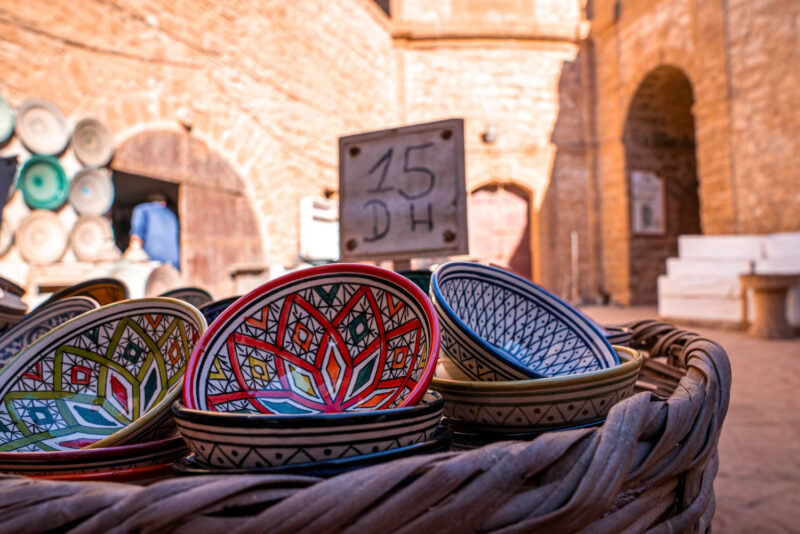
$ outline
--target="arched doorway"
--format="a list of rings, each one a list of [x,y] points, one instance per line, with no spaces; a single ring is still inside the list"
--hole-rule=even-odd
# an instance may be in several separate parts
[[[651,71],[639,85],[630,105],[623,135],[627,178],[630,224],[630,287],[632,304],[651,304],[657,301],[657,277],[666,272],[666,259],[677,255],[678,235],[701,233],[695,151],[694,118],[692,113],[693,93],[690,81],[680,69],[670,66],[661,66]]]
[[[470,203],[470,231],[472,242],[472,255],[481,260],[509,267],[512,271],[526,278],[531,278],[532,270],[530,219],[530,205],[527,193],[520,188],[513,185],[487,185],[472,192]]]
[[[201,141],[186,133],[171,131],[148,131],[132,137],[118,147],[112,164],[115,180],[125,181],[130,198],[116,198],[119,203],[135,204],[145,192],[133,193],[136,183],[143,187],[155,188],[176,204],[181,230],[181,271],[186,282],[209,289],[215,297],[220,298],[232,295],[235,288],[229,272],[235,265],[263,263],[261,239],[256,218],[241,178],[224,157],[211,150]]]

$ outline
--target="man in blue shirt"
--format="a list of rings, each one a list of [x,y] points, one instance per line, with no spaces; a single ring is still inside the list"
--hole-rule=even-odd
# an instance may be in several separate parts
[[[180,252],[178,217],[167,207],[165,196],[156,193],[147,196],[147,202],[138,205],[134,208],[131,219],[131,246],[140,245],[150,259],[171,265],[180,270],[179,256]]]

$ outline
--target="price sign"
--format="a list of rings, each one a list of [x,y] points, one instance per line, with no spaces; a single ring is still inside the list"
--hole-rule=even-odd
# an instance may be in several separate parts
[[[341,258],[345,260],[393,259],[408,259],[416,257],[468,254],[463,119],[450,119],[440,121],[348,136],[339,139],[340,231]]]

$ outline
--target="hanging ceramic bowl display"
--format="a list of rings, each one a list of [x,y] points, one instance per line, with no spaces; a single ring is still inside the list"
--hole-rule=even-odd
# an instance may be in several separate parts
[[[17,135],[28,150],[34,154],[49,155],[57,155],[64,151],[70,139],[70,132],[65,119],[58,107],[48,101],[41,99],[32,99],[22,102],[17,110],[16,127]]]
[[[21,322],[3,333],[0,337],[0,367],[15,356],[24,348],[43,335],[70,319],[85,312],[99,307],[97,302],[87,297],[73,297],[56,302],[26,315]]]
[[[68,246],[67,235],[57,215],[51,211],[43,210],[35,210],[30,213],[22,220],[16,233],[17,248],[25,260],[30,263],[43,265],[53,263],[61,258]]]
[[[103,123],[93,118],[85,118],[78,122],[74,129],[72,137],[72,144],[75,154],[79,161],[88,166],[97,167],[101,167],[109,163],[113,156],[114,151],[110,133]]]
[[[79,215],[103,215],[111,208],[115,195],[113,183],[107,171],[97,169],[85,168],[75,174],[70,184],[69,201]]]
[[[7,217],[3,217],[0,223],[0,257],[6,254],[10,248],[14,238],[14,229],[13,222]]]
[[[33,209],[45,209],[54,210],[63,205],[69,194],[69,182],[63,169],[56,158],[45,156],[33,156],[25,162],[20,171],[17,186],[21,190],[26,204]]]
[[[89,447],[95,448],[160,439],[175,431],[170,407],[182,390],[184,371],[190,352],[206,327],[205,319],[194,307],[173,299],[138,299],[107,305],[74,318],[39,338],[8,362],[0,371],[0,422],[0,451],[68,450]]]
[[[178,299],[193,305],[199,309],[207,304],[213,302],[213,297],[209,292],[201,288],[193,287],[184,287],[168,291],[158,296]]]
[[[209,411],[292,415],[389,409],[415,405],[422,398],[433,375],[439,350],[439,327],[432,305],[419,288],[401,275],[378,267],[350,264],[332,264],[300,270],[268,282],[239,299],[220,315],[198,344],[187,368],[183,401],[186,408]]]
[[[108,220],[103,217],[96,215],[87,215],[79,218],[72,230],[70,241],[73,251],[78,259],[82,261],[90,262],[98,260],[111,245],[113,242],[113,231]]]
[[[13,110],[6,100],[0,95],[0,144],[4,143],[10,139],[13,134],[15,122]]]
[[[112,303],[122,301],[128,299],[129,295],[127,286],[122,281],[112,278],[99,278],[85,281],[66,288],[59,291],[50,296],[40,307],[43,307],[53,302],[66,298],[76,296],[86,296],[92,298],[102,306]]]
[[[431,278],[431,297],[442,325],[442,351],[468,376],[475,380],[491,381],[549,377],[582,373],[620,365],[618,356],[597,325],[572,306],[533,283],[502,269],[470,262],[451,262],[440,266]]]

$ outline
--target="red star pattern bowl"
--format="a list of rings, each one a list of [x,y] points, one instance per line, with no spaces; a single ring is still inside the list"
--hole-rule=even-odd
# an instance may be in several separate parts
[[[400,275],[378,267],[353,264],[335,264],[305,269],[268,282],[240,299],[226,310],[200,340],[190,358],[185,381],[184,403],[187,408],[223,412],[282,414],[330,413],[393,408],[414,405],[420,400],[432,378],[439,349],[439,326],[432,304],[417,286]]]

